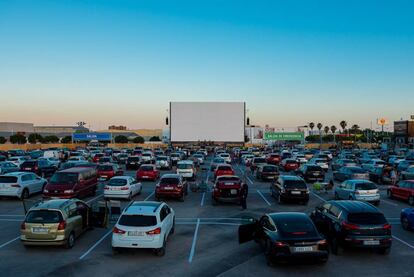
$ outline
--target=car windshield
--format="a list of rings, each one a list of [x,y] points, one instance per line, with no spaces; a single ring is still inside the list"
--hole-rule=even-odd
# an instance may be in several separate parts
[[[25,161],[24,163],[23,161],[22,167],[32,167],[36,165],[36,162],[34,161]]]
[[[348,215],[348,221],[355,224],[362,225],[378,225],[387,223],[387,222],[383,214],[379,213],[374,213],[367,212],[363,213],[352,213]]]
[[[277,172],[277,168],[273,166],[264,166],[263,168],[263,172]]]
[[[141,227],[148,227],[153,226],[157,224],[157,220],[155,216],[145,215],[122,215],[118,223],[119,224],[124,226]]]
[[[238,177],[234,176],[235,177],[231,176],[233,177],[219,177],[218,180],[220,182],[238,182],[241,180]]]
[[[160,182],[162,184],[177,184],[179,183],[179,179],[178,178],[174,178],[164,177],[166,178],[162,178]]]
[[[305,236],[316,236],[317,234],[314,226],[310,220],[299,219],[295,217],[291,218],[284,218],[280,220],[276,219],[274,219],[275,222],[278,229],[281,233],[287,237],[294,237],[300,235]]]
[[[141,166],[140,169],[142,171],[153,171],[153,167],[151,166]]]
[[[179,169],[190,169],[193,167],[191,166],[193,165],[184,163],[182,164],[178,164],[177,167]]]
[[[358,190],[372,190],[377,188],[376,185],[370,182],[363,182],[361,183],[356,183],[355,185],[355,189]]]
[[[285,188],[294,189],[307,189],[306,183],[304,181],[298,180],[285,180],[284,182],[284,186]]]
[[[17,177],[11,176],[0,176],[0,183],[17,183],[18,180]]]
[[[50,179],[50,184],[69,183],[76,183],[78,180],[78,173],[56,172]]]
[[[47,210],[32,210],[34,211],[29,211],[29,212],[25,220],[26,223],[58,223],[62,221],[62,216],[60,212],[59,211]]]
[[[102,171],[112,171],[113,169],[114,168],[110,165],[98,165],[97,170]]]
[[[110,180],[108,184],[108,186],[123,186],[127,185],[127,180],[118,178],[114,178],[110,179]]]

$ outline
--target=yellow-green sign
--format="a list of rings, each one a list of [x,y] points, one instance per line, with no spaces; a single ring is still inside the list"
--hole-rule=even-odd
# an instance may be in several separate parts
[[[304,140],[304,133],[302,132],[267,132],[264,134],[264,138],[265,140],[284,141],[300,141]]]

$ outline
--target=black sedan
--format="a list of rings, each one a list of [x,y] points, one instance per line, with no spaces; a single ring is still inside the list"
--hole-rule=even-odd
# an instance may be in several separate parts
[[[268,265],[272,265],[274,261],[302,258],[309,260],[311,257],[324,263],[328,260],[329,255],[328,244],[326,240],[320,235],[310,218],[305,213],[291,212],[285,212],[281,213],[272,213],[263,215],[259,220],[252,219],[250,223],[239,226],[239,243],[244,243],[248,241],[254,240],[260,244],[265,253]]]
[[[360,167],[350,166],[345,166],[336,171],[333,172],[333,180],[336,181],[341,181],[341,182],[352,179],[356,179],[369,180],[369,173],[365,170]]]

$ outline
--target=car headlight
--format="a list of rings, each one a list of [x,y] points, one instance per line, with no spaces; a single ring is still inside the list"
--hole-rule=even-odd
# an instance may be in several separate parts
[[[43,192],[45,193],[47,193],[50,192],[46,189],[45,188]]]
[[[64,190],[64,193],[69,194],[75,192],[72,190]]]

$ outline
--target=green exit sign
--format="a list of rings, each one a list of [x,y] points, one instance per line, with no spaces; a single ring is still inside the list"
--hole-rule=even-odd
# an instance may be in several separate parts
[[[265,140],[284,141],[300,141],[304,140],[304,133],[302,132],[267,132],[264,134],[264,138]]]

